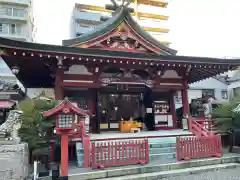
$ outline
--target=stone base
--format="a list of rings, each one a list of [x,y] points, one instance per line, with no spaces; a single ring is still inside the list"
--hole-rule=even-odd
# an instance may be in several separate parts
[[[0,175],[1,178],[0,179],[6,179],[10,180],[11,179],[18,180],[22,180],[26,178],[29,174],[28,173],[28,166],[29,168],[28,161],[28,148],[27,144],[1,144],[0,147],[0,172],[12,172],[10,173],[5,173]]]

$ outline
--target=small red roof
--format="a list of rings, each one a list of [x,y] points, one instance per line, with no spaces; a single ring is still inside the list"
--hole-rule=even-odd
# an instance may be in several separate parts
[[[44,117],[49,117],[57,114],[61,111],[62,111],[66,108],[67,108],[73,112],[74,113],[81,116],[88,116],[88,114],[83,110],[75,106],[67,99],[66,99],[61,102],[55,107],[47,111],[44,111],[43,114]]]
[[[15,103],[11,101],[0,101],[0,109],[10,109]]]

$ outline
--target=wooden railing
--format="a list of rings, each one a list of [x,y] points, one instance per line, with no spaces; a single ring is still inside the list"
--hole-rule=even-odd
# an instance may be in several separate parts
[[[205,119],[201,120],[196,120],[196,122],[200,124],[202,127],[208,131],[215,133],[216,133],[216,125],[214,121],[215,120],[210,120]]]
[[[177,138],[177,160],[188,160],[196,158],[211,157],[221,157],[222,155],[222,151],[221,136],[217,135],[211,135],[213,136],[203,137],[199,137],[181,138]]]
[[[212,122],[211,120],[199,119],[190,118],[188,122],[189,127],[189,131],[193,133],[196,137],[186,138],[182,138],[178,137],[176,146],[177,150],[177,160],[187,160],[195,158],[211,157],[215,156],[216,157],[221,157],[222,155],[222,149],[221,136],[211,131],[209,131],[213,126]]]
[[[147,164],[149,161],[149,157],[148,140],[146,139],[139,140],[123,141],[124,140],[118,141],[110,141],[106,139],[104,140],[106,141],[98,142],[92,142],[91,154],[92,166],[93,169],[97,168],[101,169],[102,168],[116,166],[128,165],[143,164]]]
[[[207,137],[213,135],[215,134],[213,133],[215,132],[211,131],[213,127],[213,121],[211,120],[199,119],[193,118],[189,118],[188,123],[189,127],[189,131],[196,135],[198,137]]]
[[[84,168],[89,168],[90,166],[90,143],[91,145],[90,141],[90,137],[86,135],[86,130],[85,121],[80,121],[80,128],[81,138],[83,146],[84,156]]]

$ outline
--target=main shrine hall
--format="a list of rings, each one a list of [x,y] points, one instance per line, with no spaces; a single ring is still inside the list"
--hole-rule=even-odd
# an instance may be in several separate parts
[[[223,59],[185,56],[178,56],[176,51],[162,44],[142,29],[132,17],[127,8],[122,7],[117,10],[112,17],[94,29],[74,39],[64,40],[62,46],[24,42],[0,38],[1,57],[24,86],[26,88],[50,88],[54,89],[55,95],[55,99],[62,100],[66,97],[88,113],[90,116],[90,132],[114,131],[118,131],[123,120],[135,120],[139,122],[143,122],[148,130],[152,130],[173,129],[182,128],[182,119],[176,115],[174,96],[178,90],[182,93],[183,115],[187,117],[189,114],[189,107],[187,90],[189,84],[235,69],[240,65],[240,59]]]

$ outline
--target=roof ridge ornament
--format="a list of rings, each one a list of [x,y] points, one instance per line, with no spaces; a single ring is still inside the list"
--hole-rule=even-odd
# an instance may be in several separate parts
[[[109,10],[113,10],[113,13],[111,14],[116,14],[114,13],[118,12],[119,9],[124,9],[132,13],[133,11],[134,13],[134,9],[129,7],[128,6],[134,1],[132,0],[110,0],[112,4],[110,5],[106,5],[106,6],[105,8]],[[117,1],[120,1],[120,3],[117,3]]]

